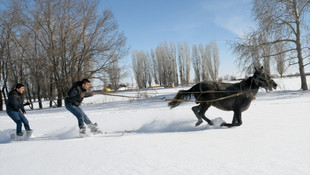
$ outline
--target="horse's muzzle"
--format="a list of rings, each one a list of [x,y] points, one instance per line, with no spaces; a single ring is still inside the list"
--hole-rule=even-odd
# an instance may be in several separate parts
[[[271,79],[272,86],[273,84],[273,89],[276,89],[277,88],[277,84],[272,80]]]

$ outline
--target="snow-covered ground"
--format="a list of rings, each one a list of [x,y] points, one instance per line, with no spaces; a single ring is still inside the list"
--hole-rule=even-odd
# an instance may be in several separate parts
[[[215,126],[210,126],[205,123],[198,127],[194,127],[196,119],[190,108],[195,104],[193,103],[185,103],[172,110],[167,107],[167,102],[160,100],[161,97],[172,98],[180,88],[156,89],[142,93],[160,98],[152,98],[133,100],[128,100],[127,98],[98,95],[85,99],[82,107],[91,120],[98,123],[101,129],[105,134],[82,138],[78,138],[78,130],[76,118],[64,108],[51,108],[40,110],[28,110],[26,115],[34,132],[34,137],[27,141],[16,142],[10,140],[9,134],[15,130],[15,124],[4,112],[0,112],[0,175],[28,175],[45,174],[81,175],[90,174],[125,175],[146,174],[171,175],[208,174],[282,174],[295,175],[310,174],[310,91],[300,91],[300,82],[299,78],[274,79],[279,85],[279,90],[267,93],[263,89],[258,92],[256,100],[252,102],[251,106],[243,115],[243,126],[232,128],[218,127],[223,121],[232,122],[232,112],[225,112],[212,107],[207,112],[207,117],[214,121]],[[134,92],[124,92],[120,94],[135,96]]]

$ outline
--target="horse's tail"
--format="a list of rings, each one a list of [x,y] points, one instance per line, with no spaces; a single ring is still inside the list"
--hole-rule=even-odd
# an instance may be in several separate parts
[[[168,103],[168,105],[171,109],[176,107],[181,104],[184,100],[186,100],[190,99],[192,94],[191,92],[193,92],[193,88],[192,88],[188,90],[180,90],[177,94],[173,99],[172,101]]]

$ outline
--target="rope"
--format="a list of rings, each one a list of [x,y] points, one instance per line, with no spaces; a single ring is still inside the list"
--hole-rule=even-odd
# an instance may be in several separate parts
[[[188,100],[172,99],[168,99],[164,97],[162,98],[156,97],[152,97],[148,99],[157,99],[167,101],[174,101],[189,102],[204,103],[208,103],[220,101],[231,98],[239,96],[245,93],[244,91],[242,92],[241,92],[234,94],[219,98],[211,100],[202,101],[192,100]],[[140,99],[143,97],[139,97],[135,96],[136,97],[122,95],[106,93],[101,93],[101,94],[109,96],[114,96],[128,98],[135,98]],[[255,99],[255,96],[250,93],[251,94],[253,99]]]
[[[107,93],[101,92],[100,94],[109,96],[113,96],[127,98],[137,99],[141,99],[144,97],[138,96],[133,96],[121,95],[117,94]]]
[[[192,100],[188,100],[172,99],[164,99],[162,100],[169,101],[176,101],[185,102],[189,102],[204,103],[208,103],[220,101],[231,98],[239,96],[245,93],[243,92],[238,92],[240,93],[230,95],[223,97],[211,100],[201,101]],[[255,96],[253,96],[253,99],[255,99]]]
[[[106,93],[103,92],[99,94],[110,96],[122,97],[127,98],[137,98],[138,99],[143,97],[136,96],[132,96],[120,95],[116,94]]]
[[[168,99],[164,97],[162,98],[155,97],[151,97],[151,99],[158,99],[166,101],[173,101],[188,102],[205,103],[210,103],[220,101],[231,98],[236,97],[242,95],[247,91],[243,91],[241,86],[241,91],[218,91],[214,90],[202,91],[202,88],[200,83],[200,92],[179,92],[182,93],[189,93],[191,94],[200,93],[201,96],[204,93],[231,93],[238,92],[238,93],[215,99],[202,101],[196,100],[190,100],[172,99]],[[135,98],[139,99],[142,97],[134,96],[136,97],[130,96],[122,95],[106,93],[101,93],[101,94],[110,96],[114,96],[128,98]],[[253,80],[256,85],[259,84],[256,82],[261,82],[261,80],[258,80],[254,78],[252,79],[251,80],[250,89],[249,91],[251,91]],[[255,95],[254,95],[250,92],[250,94],[254,100],[256,99]],[[260,77],[261,79],[261,76]]]
[[[203,91],[199,92],[201,91],[197,92],[179,92],[182,94],[187,94],[188,93],[193,94],[200,93],[198,94],[207,93],[232,93],[243,92],[241,91],[221,91],[213,90],[209,90],[207,91]]]

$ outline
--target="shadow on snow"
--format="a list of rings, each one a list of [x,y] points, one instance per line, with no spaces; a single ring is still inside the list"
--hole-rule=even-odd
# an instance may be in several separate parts
[[[149,123],[144,125],[137,130],[135,130],[135,133],[162,133],[181,132],[190,132],[207,130],[216,129],[225,129],[228,127],[221,127],[220,125],[224,122],[226,122],[221,118],[216,118],[212,120],[214,124],[215,125],[210,125],[206,124],[202,126],[198,127],[194,127],[194,122],[192,121],[173,121],[175,122],[167,121],[161,121],[155,120]]]
[[[193,127],[193,121],[163,121],[155,120],[140,127],[139,129],[131,131],[116,131],[102,134],[97,137],[120,137],[127,133],[139,134],[144,133],[162,133],[185,132],[191,132],[207,130],[220,129],[225,129],[228,127],[220,127],[221,123],[226,122],[221,118],[217,118],[212,120],[214,124],[213,126],[206,124],[199,127]],[[40,136],[36,136],[35,131],[33,137],[23,141],[31,141],[58,140],[62,140],[79,139],[78,129],[76,127],[72,127],[72,128],[60,130],[52,135],[51,134],[47,134]],[[10,129],[0,132],[0,144],[4,144],[11,143],[10,134],[16,131],[12,129]]]

